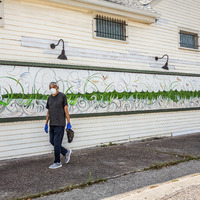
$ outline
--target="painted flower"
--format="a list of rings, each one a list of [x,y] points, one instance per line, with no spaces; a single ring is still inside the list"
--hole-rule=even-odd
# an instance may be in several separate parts
[[[177,80],[181,82],[182,80],[181,79],[177,77]]]
[[[95,84],[99,82],[98,80],[92,80],[93,84],[94,82]]]
[[[103,79],[106,80],[108,79],[108,76],[106,76],[102,75]]]
[[[17,84],[21,81],[19,80],[23,80],[23,79],[28,77],[29,73],[30,72],[23,72],[19,77],[18,82],[17,80]]]

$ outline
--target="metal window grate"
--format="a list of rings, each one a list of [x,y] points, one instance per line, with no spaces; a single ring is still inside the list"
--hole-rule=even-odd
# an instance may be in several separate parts
[[[101,37],[113,39],[125,41],[128,36],[126,36],[126,25],[127,27],[126,21],[109,17],[98,15],[97,14],[95,18],[96,22],[96,35],[97,37]]]
[[[180,31],[180,46],[183,47],[194,49],[198,49],[199,48],[198,41],[198,34],[185,32],[186,31]]]

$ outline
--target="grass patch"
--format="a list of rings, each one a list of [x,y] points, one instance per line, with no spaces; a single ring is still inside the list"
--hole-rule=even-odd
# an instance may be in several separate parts
[[[116,143],[110,142],[108,143],[110,144],[105,145],[107,144],[102,144],[101,147],[105,147],[118,145]]]
[[[100,146],[102,147],[107,147],[109,145],[104,144],[102,145]]]
[[[149,166],[151,167],[145,168],[144,167],[144,171],[150,170],[154,169],[153,170],[157,169],[155,170],[160,169],[166,167],[177,165],[177,164],[190,161],[193,160],[200,160],[200,157],[196,157],[183,155],[178,155],[183,158],[184,158],[183,160],[173,161],[172,161],[165,163],[160,163],[153,165]]]
[[[72,185],[68,186],[58,189],[45,192],[42,192],[37,194],[24,196],[24,197],[15,198],[12,200],[29,200],[42,197],[47,196],[48,196],[61,193],[66,192],[73,191],[71,190],[78,189],[84,189],[84,188],[89,186],[92,185],[100,183],[103,183],[107,181],[107,179],[105,178],[101,179],[99,178],[93,181],[93,179],[91,173],[92,172],[89,172],[89,176],[88,180],[84,183]]]
[[[92,183],[93,178],[92,177],[91,172],[89,172],[89,177],[86,183],[87,185],[91,185]]]
[[[156,140],[160,140],[168,137],[149,137],[151,138],[142,139],[141,142],[146,142]]]
[[[110,146],[114,146],[118,144],[110,142],[109,145]]]
[[[160,153],[174,156],[179,157],[184,159],[195,160],[199,160],[200,158],[200,157],[196,157],[189,155],[185,154],[181,154],[166,152],[164,152],[156,150],[154,151]]]

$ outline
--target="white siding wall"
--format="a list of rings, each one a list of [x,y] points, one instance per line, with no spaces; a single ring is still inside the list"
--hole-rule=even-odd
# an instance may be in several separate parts
[[[199,73],[200,59],[200,52],[194,51],[179,49],[179,39],[178,28],[181,27],[199,31],[199,12],[200,2],[197,0],[190,0],[186,1],[178,0],[164,0],[157,4],[154,9],[161,14],[160,20],[156,23],[150,25],[139,23],[126,19],[128,23],[129,35],[128,42],[121,42],[110,40],[94,39],[92,27],[94,14],[90,11],[73,9],[66,5],[49,3],[48,1],[38,1],[24,0],[20,1],[14,0],[5,0],[5,23],[4,27],[0,27],[0,44],[3,48],[0,49],[0,59],[5,60],[11,60],[56,63],[82,65],[86,65],[117,68],[146,69],[159,69],[153,67],[154,63],[150,64],[155,56],[161,56],[166,53],[170,56],[170,65],[175,66],[175,71]],[[93,56],[89,57],[85,56],[83,52],[78,52],[74,54],[67,52],[69,60],[65,61],[58,60],[56,55],[44,53],[43,49],[39,48],[21,46],[22,36],[36,38],[40,38],[52,40],[64,39],[68,47],[87,49],[92,51]],[[115,53],[116,55],[108,59],[104,54],[105,51]],[[98,54],[103,54],[102,58],[94,58]],[[124,54],[128,55],[126,59],[122,60]],[[121,53],[122,55],[117,54]]]
[[[102,117],[97,117],[76,119],[72,119],[72,125],[75,132],[75,136],[74,141],[70,144],[67,143],[67,139],[65,134],[63,144],[64,146],[72,149],[77,149],[95,146],[112,142],[116,143],[125,142],[150,137],[170,136],[177,132],[177,134],[192,133],[200,131],[200,111],[188,111],[184,112],[159,113],[151,114],[141,114],[124,116]],[[1,135],[0,136],[0,160],[15,158],[33,155],[37,155],[51,152],[53,149],[49,141],[48,135],[44,131],[44,121],[32,121],[28,122],[24,122],[6,123],[0,124]]]
[[[158,68],[154,68],[153,58],[167,53],[170,57],[170,66],[175,65],[175,71],[183,72],[200,73],[200,52],[194,51],[179,49],[179,45],[178,28],[181,27],[199,31],[199,10],[200,4],[199,0],[189,0],[185,1],[179,0],[164,0],[155,6],[156,11],[162,15],[160,20],[156,23],[149,25],[134,22],[127,18],[129,26],[129,37],[128,42],[121,42],[109,40],[93,39],[93,13],[89,11],[72,8],[62,5],[51,3],[47,1],[15,0],[5,0],[4,5],[4,26],[0,28],[0,60],[26,61],[30,62],[53,63],[96,66],[104,67],[123,68],[151,70],[158,70]],[[63,144],[73,149],[98,145],[110,142],[118,142],[134,140],[140,138],[165,135],[169,136],[173,133],[178,132],[192,133],[200,130],[200,111],[189,111],[185,112],[177,112],[120,116],[72,119],[72,125],[76,135],[73,144],[66,144],[66,136]],[[44,121],[33,121],[29,122],[0,123],[0,160],[47,153],[53,150],[48,141],[48,135],[43,132]],[[57,55],[45,53],[43,48],[34,47],[32,44],[29,46],[23,46],[23,37],[36,38],[53,41],[63,38],[67,44],[66,48],[85,49],[93,52],[93,56],[85,56],[84,52],[70,53],[67,61],[58,60]],[[104,54],[113,53],[109,60]],[[101,54],[101,58],[95,56]]]

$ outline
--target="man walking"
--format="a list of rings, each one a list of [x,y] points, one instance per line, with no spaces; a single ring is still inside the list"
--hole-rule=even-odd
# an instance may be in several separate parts
[[[59,88],[57,83],[52,81],[49,85],[49,89],[51,93],[47,101],[46,107],[48,110],[46,118],[45,128],[44,129],[47,134],[48,132],[48,122],[50,119],[50,142],[54,147],[54,155],[55,159],[53,164],[48,168],[53,169],[55,169],[63,166],[60,160],[60,152],[64,157],[65,155],[65,163],[69,163],[70,157],[72,151],[66,149],[62,146],[62,142],[64,134],[66,123],[66,117],[67,119],[67,128],[69,131],[72,127],[70,123],[70,119],[68,109],[67,99],[65,94],[58,91]]]

